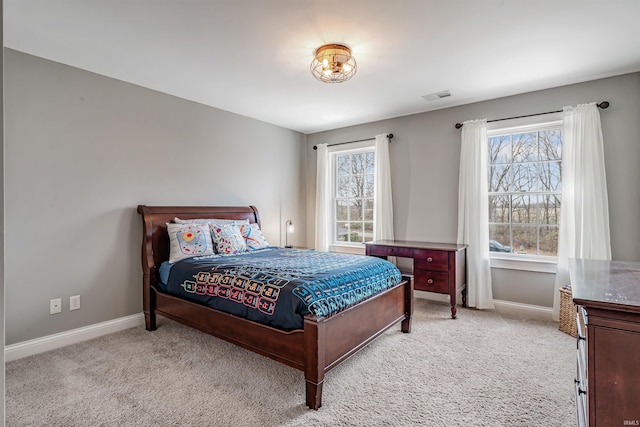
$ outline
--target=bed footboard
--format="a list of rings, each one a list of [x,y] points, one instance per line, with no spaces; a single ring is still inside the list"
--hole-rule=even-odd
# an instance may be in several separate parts
[[[405,334],[410,332],[413,307],[413,279],[405,276],[400,284],[352,307],[327,318],[305,317],[304,328],[305,346],[304,361],[304,369],[306,388],[306,403],[309,408],[318,410],[322,403],[322,390],[325,374],[332,369],[362,349],[397,323],[401,321],[401,329]]]

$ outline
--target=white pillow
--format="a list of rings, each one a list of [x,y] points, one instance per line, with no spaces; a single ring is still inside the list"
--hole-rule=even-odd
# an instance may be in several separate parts
[[[238,226],[230,223],[220,225],[210,224],[211,232],[215,245],[217,253],[222,254],[236,254],[247,250],[246,244]]]
[[[253,250],[261,249],[270,246],[262,232],[257,223],[252,223],[250,224],[244,224],[240,226],[240,230],[244,239],[246,245],[248,249]]]
[[[179,260],[196,256],[209,255],[213,255],[213,245],[211,237],[210,230],[208,225],[189,224],[181,224],[167,223],[167,229],[170,241],[170,251],[169,262],[174,263]]]
[[[197,224],[201,225],[216,224],[220,225],[227,224],[234,224],[239,226],[245,224],[249,224],[249,219],[220,219],[214,218],[192,219],[185,220],[175,217],[174,222],[178,224]]]

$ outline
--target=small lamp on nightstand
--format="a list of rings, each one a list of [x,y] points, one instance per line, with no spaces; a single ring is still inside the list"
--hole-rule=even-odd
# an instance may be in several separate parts
[[[289,244],[288,239],[289,234],[294,232],[294,225],[292,221],[293,220],[287,220],[285,224],[286,224],[285,237],[285,248],[292,248],[292,245]]]

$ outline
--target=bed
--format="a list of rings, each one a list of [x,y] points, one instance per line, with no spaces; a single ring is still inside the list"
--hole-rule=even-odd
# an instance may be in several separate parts
[[[214,207],[152,206],[138,205],[138,213],[142,216],[143,228],[142,250],[143,290],[143,308],[146,329],[151,332],[157,328],[156,315],[160,315],[270,358],[304,372],[307,406],[312,409],[320,408],[322,401],[322,390],[325,374],[363,348],[393,326],[400,323],[402,332],[409,333],[411,328],[413,282],[410,276],[403,276],[399,283],[331,315],[321,316],[313,314],[304,315],[300,329],[286,330],[253,321],[192,301],[165,292],[158,285],[160,281],[160,265],[169,259],[170,247],[166,224],[178,217],[182,219],[209,218],[244,220],[260,225],[260,216],[255,206]]]

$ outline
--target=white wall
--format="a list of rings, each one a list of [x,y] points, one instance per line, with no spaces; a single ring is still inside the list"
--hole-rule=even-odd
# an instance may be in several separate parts
[[[262,122],[14,51],[5,48],[5,125],[6,306],[6,345],[138,313],[142,310],[140,248],[142,233],[141,220],[136,211],[137,204],[162,205],[256,205],[260,212],[266,238],[273,244],[284,244],[284,221],[289,218],[301,225],[305,220],[305,206],[301,201],[302,181],[301,157],[305,139],[302,134]],[[63,298],[63,313],[49,316],[49,299]],[[81,294],[81,310],[69,312],[69,296]],[[292,243],[305,242],[304,227],[298,227]]]
[[[316,155],[311,146],[323,142],[332,143],[367,138],[377,134],[390,132],[395,135],[390,147],[394,201],[394,225],[396,239],[455,242],[457,232],[457,202],[460,146],[460,131],[454,128],[455,123],[470,119],[486,118],[495,119],[558,110],[565,106],[594,101],[610,101],[610,109],[601,111],[608,185],[613,255],[615,259],[640,261],[640,228],[637,223],[640,216],[640,119],[640,73],[635,73],[615,77],[435,111],[308,135],[306,155],[307,185],[308,244],[312,246],[314,241],[315,199],[314,195]],[[552,307],[555,274],[498,269],[492,271],[494,298],[513,302]]]

